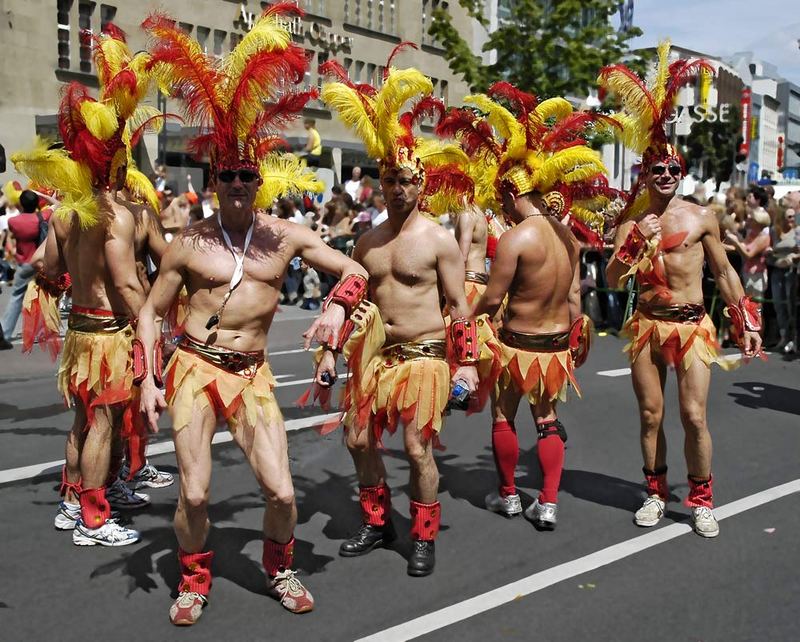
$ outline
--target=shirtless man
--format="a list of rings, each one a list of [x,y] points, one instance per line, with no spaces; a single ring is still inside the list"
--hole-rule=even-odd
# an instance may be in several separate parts
[[[717,220],[711,211],[679,199],[676,193],[682,174],[681,160],[671,147],[643,160],[643,183],[649,195],[650,207],[640,218],[621,224],[616,233],[614,254],[607,268],[608,282],[618,284],[634,273],[640,285],[639,306],[625,328],[633,341],[628,347],[631,363],[633,387],[639,404],[641,428],[640,439],[648,496],[634,517],[634,523],[644,527],[655,526],[663,515],[670,494],[666,478],[666,442],[663,428],[664,408],[663,394],[667,365],[674,366],[677,378],[680,416],[685,433],[684,450],[688,470],[689,492],[686,503],[691,508],[695,533],[704,537],[717,537],[719,526],[713,514],[711,462],[712,445],[706,417],[711,364],[718,359],[715,328],[705,311],[701,284],[704,259],[709,264],[732,321],[734,333],[746,357],[753,357],[760,352],[761,342],[757,309],[745,296],[738,274],[731,266],[721,243]]]
[[[67,271],[72,281],[72,305],[58,377],[59,388],[68,404],[74,404],[75,416],[66,446],[66,458],[61,489],[64,497],[55,520],[56,529],[73,531],[73,544],[84,545],[122,546],[138,541],[139,533],[110,519],[110,499],[106,494],[112,456],[112,443],[135,430],[130,412],[125,412],[133,398],[133,377],[131,351],[134,331],[131,325],[145,300],[144,289],[137,275],[134,246],[136,222],[132,212],[115,198],[115,190],[98,189],[94,195],[99,207],[101,223],[83,230],[75,214],[68,222],[54,216],[51,223],[45,249],[44,277],[54,282]],[[133,503],[146,505],[150,499],[134,496],[114,473],[110,494],[116,498],[116,507],[129,507]],[[124,185],[125,166],[118,169],[117,187]]]
[[[468,304],[473,305],[484,292],[488,281],[488,275],[486,271],[486,262],[488,231],[488,226],[482,211],[476,205],[469,205],[456,216],[455,235],[465,264],[466,274],[465,290]]]
[[[358,556],[391,542],[396,537],[390,518],[391,505],[390,490],[386,482],[386,472],[379,449],[384,428],[392,432],[402,423],[404,448],[409,461],[411,532],[414,547],[406,569],[412,577],[432,574],[435,563],[435,539],[438,534],[441,510],[437,499],[439,476],[433,453],[450,391],[451,370],[447,360],[446,329],[440,306],[440,293],[445,297],[454,321],[451,328],[475,327],[463,288],[464,277],[463,260],[453,236],[419,212],[420,179],[407,167],[388,166],[381,170],[381,189],[387,200],[388,220],[360,237],[352,256],[369,272],[369,301],[356,311],[356,319],[382,348],[367,364],[354,370],[348,385],[350,401],[345,417],[346,443],[353,459],[360,488],[362,524],[356,533],[340,545],[340,556]],[[477,388],[477,373],[472,360],[462,358],[451,380],[461,380],[471,392]],[[335,352],[325,351],[316,378],[323,386],[322,373],[335,377]]]
[[[297,514],[287,451],[287,439],[280,409],[272,392],[275,382],[264,356],[267,338],[289,262],[297,255],[314,268],[339,276],[366,275],[366,271],[343,254],[326,246],[312,230],[272,217],[254,214],[253,205],[261,180],[252,165],[243,164],[235,169],[220,169],[214,182],[221,213],[192,225],[174,238],[162,259],[160,273],[141,312],[138,331],[146,355],[153,355],[162,320],[182,287],[187,287],[189,304],[183,337],[164,374],[166,397],[157,387],[151,362],[141,385],[141,406],[153,431],[157,431],[157,415],[168,403],[173,422],[173,435],[181,484],[174,526],[178,541],[181,572],[179,595],[169,614],[174,625],[195,624],[208,600],[213,552],[204,550],[209,529],[208,510],[211,469],[211,445],[219,417],[226,419],[234,439],[244,453],[267,500],[263,524],[264,534],[263,562],[268,576],[268,592],[290,611],[300,613],[313,609],[313,598],[291,570]],[[321,327],[320,336],[335,342],[345,314],[341,305],[330,305],[308,333],[309,340]]]
[[[522,512],[521,501],[515,485],[515,472],[519,454],[519,445],[514,422],[520,400],[526,396],[538,433],[537,453],[543,476],[543,485],[538,497],[524,513],[538,529],[553,530],[557,522],[557,496],[563,467],[566,432],[557,416],[556,402],[565,399],[568,384],[577,387],[573,372],[577,355],[571,349],[573,323],[581,321],[579,275],[579,243],[568,228],[549,212],[538,193],[532,192],[518,197],[512,185],[504,182],[500,189],[505,216],[516,225],[500,236],[487,290],[476,304],[475,315],[487,314],[494,316],[507,293],[508,301],[499,335],[503,371],[492,399],[492,446],[500,483],[499,490],[486,496],[486,507],[510,518]]]

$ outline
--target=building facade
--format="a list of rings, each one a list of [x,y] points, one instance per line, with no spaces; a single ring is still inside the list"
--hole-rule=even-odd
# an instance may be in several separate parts
[[[781,162],[779,168],[784,178],[789,179],[800,179],[800,86],[789,81],[783,80],[778,83],[777,92],[777,97],[780,104],[778,115],[778,124],[779,136],[783,138],[779,141]]]
[[[0,141],[8,153],[30,145],[35,133],[57,136],[56,113],[62,86],[74,79],[96,89],[97,85],[89,47],[80,41],[80,30],[91,29],[97,33],[110,20],[125,31],[133,51],[145,48],[145,36],[138,26],[152,10],[165,10],[212,55],[220,56],[231,50],[249,29],[257,16],[269,3],[252,0],[182,0],[131,2],[109,0],[108,4],[83,0],[6,0],[4,20],[0,22],[0,46],[4,62],[0,75],[4,95],[0,105]],[[451,9],[441,0],[297,0],[307,15],[293,19],[289,26],[295,42],[305,48],[311,62],[303,84],[307,88],[322,85],[316,68],[330,58],[341,62],[356,82],[379,83],[390,52],[403,40],[419,44],[419,50],[406,49],[395,59],[398,66],[416,66],[433,79],[435,96],[458,104],[469,88],[451,73],[442,51],[427,33],[433,9],[441,7],[452,11],[455,26],[471,37],[475,23],[454,3]],[[362,145],[320,101],[309,105],[303,116],[315,119],[325,147],[337,168],[349,178],[349,168],[357,164],[374,168],[374,161],[365,157]],[[162,137],[146,136],[136,158],[146,172],[159,158],[173,168],[196,163],[185,155],[185,141],[192,131],[173,122]],[[300,120],[285,133],[289,143],[301,147],[306,137]],[[179,113],[180,107],[154,94],[146,102]],[[186,173],[172,168],[170,173],[181,188]],[[2,181],[16,177],[11,166]]]

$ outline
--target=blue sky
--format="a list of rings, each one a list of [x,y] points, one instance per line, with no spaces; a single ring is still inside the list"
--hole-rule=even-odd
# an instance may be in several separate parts
[[[740,51],[752,51],[761,59],[777,66],[780,75],[800,85],[800,49],[797,44],[800,37],[800,0],[635,0],[633,23],[645,32],[643,36],[630,41],[632,48],[652,46],[665,37],[669,37],[673,43],[711,55],[725,56]]]

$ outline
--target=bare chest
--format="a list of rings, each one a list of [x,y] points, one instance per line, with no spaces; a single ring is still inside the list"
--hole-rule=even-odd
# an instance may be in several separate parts
[[[412,243],[397,240],[377,248],[370,249],[364,257],[364,265],[370,275],[370,279],[378,285],[390,280],[409,286],[429,283],[436,280],[436,256],[432,249],[426,247],[420,243]]]
[[[199,254],[193,257],[189,262],[187,269],[189,279],[197,289],[213,289],[223,286],[227,287],[231,281],[237,266],[233,256],[228,250]],[[249,251],[243,262],[243,275],[242,282],[259,283],[280,287],[289,260],[281,254],[252,256]]]

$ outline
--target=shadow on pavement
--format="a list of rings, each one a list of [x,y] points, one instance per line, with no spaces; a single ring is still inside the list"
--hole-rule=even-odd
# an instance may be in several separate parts
[[[768,408],[800,416],[800,393],[797,389],[760,382],[741,382],[733,384],[751,394],[736,392],[728,393],[737,404],[754,409]]]
[[[0,421],[7,420],[12,420],[16,422],[35,419],[40,419],[57,415],[68,412],[63,403],[59,403],[36,407],[28,408],[23,408],[10,404],[0,403]]]

